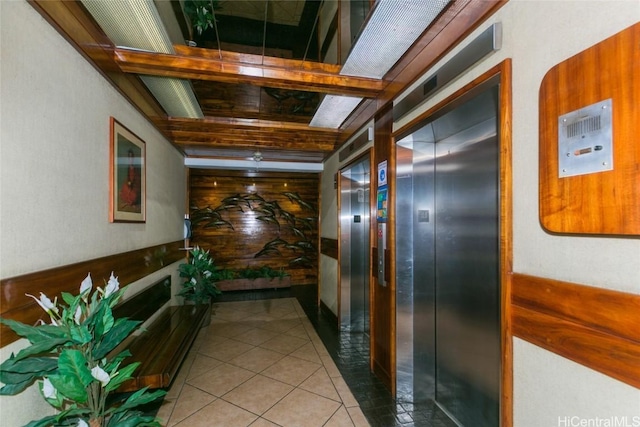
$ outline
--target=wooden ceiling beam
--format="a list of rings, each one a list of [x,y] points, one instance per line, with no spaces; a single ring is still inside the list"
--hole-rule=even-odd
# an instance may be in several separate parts
[[[253,149],[258,148],[270,148],[289,151],[291,150],[309,152],[317,152],[330,153],[335,147],[335,143],[331,141],[292,141],[289,139],[284,141],[270,137],[257,138],[253,137],[249,138],[241,138],[234,140],[224,137],[219,137],[216,135],[201,135],[201,137],[196,137],[196,135],[185,135],[180,131],[176,136],[174,142],[177,146],[184,150],[191,148],[249,148]]]
[[[255,86],[336,94],[369,98],[375,98],[385,87],[383,80],[350,76],[343,76],[338,74],[301,68],[291,68],[258,64],[247,62],[237,62],[211,57],[176,55],[140,51],[117,47],[114,51],[114,61],[119,67],[122,72],[165,77],[214,81],[236,84],[249,84]]]
[[[179,130],[195,129],[215,132],[223,128],[233,129],[254,128],[262,130],[266,130],[293,131],[299,133],[305,133],[319,135],[332,138],[336,138],[341,133],[338,129],[311,127],[303,123],[274,121],[255,119],[245,119],[226,117],[218,117],[208,116],[202,119],[179,118],[173,117],[169,118],[166,122],[169,128],[175,130]]]

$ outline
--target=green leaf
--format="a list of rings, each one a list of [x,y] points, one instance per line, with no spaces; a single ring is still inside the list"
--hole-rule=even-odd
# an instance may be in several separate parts
[[[48,378],[59,393],[70,399],[79,403],[85,403],[88,397],[86,387],[76,376],[60,375],[50,375]]]
[[[124,367],[120,369],[116,375],[112,377],[110,383],[105,387],[105,391],[108,392],[115,390],[123,383],[132,378],[132,374],[137,368],[140,364],[140,362],[135,362]]]
[[[70,329],[71,333],[71,337],[74,342],[80,345],[86,344],[92,341],[92,336],[86,325],[73,325]]]
[[[161,427],[161,425],[154,417],[150,416],[145,416],[139,411],[132,411],[128,412],[124,412],[116,414],[110,418],[106,427],[142,427],[146,426],[151,427]]]
[[[57,415],[52,415],[54,416],[48,416],[41,419],[32,421],[25,425],[25,427],[45,427],[49,426],[54,425],[57,420]]]
[[[26,348],[22,350],[16,355],[16,359],[20,360],[35,355],[46,353],[54,349],[54,348],[61,347],[71,340],[67,337],[60,338],[50,338],[46,340],[39,341]]]
[[[114,317],[113,317],[111,309],[108,306],[104,311],[102,321],[104,329],[104,331],[102,335],[109,332],[114,325],[115,321]]]
[[[120,363],[126,358],[131,356],[131,354],[129,350],[124,350],[111,358],[111,360],[107,362],[105,362],[104,370],[108,372],[113,372]]]
[[[49,357],[31,357],[31,358],[19,360],[15,358],[10,358],[0,365],[0,371],[7,371],[19,373],[30,373],[48,371],[54,370],[57,366],[57,358]]]
[[[129,410],[138,406],[146,404],[154,401],[166,395],[166,390],[157,390],[153,392],[147,392],[148,386],[142,389],[137,391],[128,398],[122,405],[114,410],[114,414]]]
[[[125,318],[121,318],[116,320],[114,325],[103,337],[94,350],[94,358],[99,359],[107,355],[112,350],[118,346],[141,322],[137,321],[129,320]]]
[[[19,383],[7,384],[0,388],[0,395],[6,395],[6,396],[19,394],[32,384],[36,379],[34,376],[32,379]]]
[[[9,385],[10,384],[20,384],[26,382],[31,382],[35,381],[38,377],[37,373],[30,373],[32,372],[24,373],[20,373],[8,371],[0,371],[0,381],[5,384]]]
[[[83,386],[83,388],[90,384],[94,379],[91,374],[91,372],[87,366],[87,360],[80,350],[65,349],[59,356],[58,363],[59,374],[62,376],[66,376],[76,378]]]
[[[30,326],[11,319],[0,318],[0,322],[11,328],[14,332],[20,336],[28,339],[32,343],[36,343],[45,340],[49,340],[53,338],[60,338],[65,336],[65,332],[59,327],[50,325]]]
[[[75,296],[67,292],[62,292],[61,294],[62,298],[69,307],[74,306],[81,297],[80,295]]]

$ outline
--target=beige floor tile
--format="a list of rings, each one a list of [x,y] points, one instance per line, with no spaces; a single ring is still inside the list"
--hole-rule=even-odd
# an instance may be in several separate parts
[[[254,348],[254,346],[232,339],[216,345],[209,345],[209,343],[203,344],[199,350],[200,354],[215,358],[222,361],[228,361]]]
[[[223,362],[217,359],[201,354],[197,354],[188,372],[187,378],[199,376],[222,364]],[[185,369],[184,365],[181,370]]]
[[[308,340],[310,339],[304,327],[305,326],[301,324],[285,332],[285,335],[288,335],[297,337],[303,339]]]
[[[164,400],[157,413],[156,412],[156,417],[160,422],[162,426],[167,426],[170,417],[176,402],[176,398],[170,399],[165,396]]]
[[[360,407],[350,407],[352,408],[347,408],[347,410],[352,420],[355,427],[369,427],[370,425],[366,419]]]
[[[218,399],[176,425],[178,427],[247,427],[257,419],[257,416],[236,406],[222,400]]]
[[[296,357],[309,361],[319,364],[322,364],[321,360],[318,354],[315,349],[314,345],[310,341],[308,343],[301,347],[297,350],[291,353],[290,355]]]
[[[325,369],[322,368],[317,370],[314,374],[302,383],[300,384],[300,388],[333,400],[342,403],[341,399],[331,379],[328,375]]]
[[[266,322],[260,328],[270,330],[277,332],[284,333],[301,324],[299,317],[294,319],[278,319]]]
[[[216,400],[216,397],[189,385],[185,384],[180,395],[177,400],[166,427],[171,427],[190,416],[209,404]]]
[[[328,374],[331,378],[336,377],[340,377],[341,375],[333,360],[330,355],[326,354],[328,355],[320,355],[320,358]]]
[[[261,344],[260,347],[275,351],[287,355],[301,347],[307,343],[308,341],[301,338],[285,335],[281,334]]]
[[[213,317],[229,321],[239,321],[251,317],[252,313],[242,310],[238,310],[231,307],[223,306],[219,306],[212,309]]]
[[[270,350],[256,347],[230,360],[229,363],[254,372],[257,373],[261,372],[280,360],[285,357],[283,354]]]
[[[358,402],[357,402],[343,378],[341,377],[332,377],[331,379],[344,405],[348,408],[358,406]]]
[[[228,321],[222,324],[216,325],[214,333],[217,335],[226,337],[230,338],[234,338],[239,335],[245,333],[253,328],[249,325],[243,322]]]
[[[251,328],[251,329],[241,334],[234,337],[234,339],[253,345],[259,345],[273,338],[280,333],[268,330],[259,328]]]
[[[294,389],[292,386],[283,383],[261,375],[257,375],[223,396],[223,399],[255,414],[261,415],[269,409],[290,392]]]
[[[250,427],[280,427],[280,426],[269,421],[263,418],[259,418],[251,424]]]
[[[200,376],[189,379],[187,382],[191,385],[215,396],[220,397],[255,375],[253,372],[225,363],[215,368]]]
[[[316,427],[323,426],[333,415],[341,405],[334,401],[300,389],[295,389],[272,408],[263,415],[263,418],[283,426],[308,427]]]
[[[300,384],[312,375],[319,369],[321,369],[321,365],[319,364],[296,358],[291,356],[287,356],[277,362],[262,372],[262,374],[268,377],[297,387]]]
[[[341,406],[336,412],[329,420],[323,427],[355,427],[345,407]]]

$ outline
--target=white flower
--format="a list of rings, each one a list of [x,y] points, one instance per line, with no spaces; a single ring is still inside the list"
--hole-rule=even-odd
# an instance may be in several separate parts
[[[74,320],[77,325],[81,324],[80,323],[81,318],[82,314],[82,310],[80,306],[78,306],[74,315]]]
[[[197,285],[197,282],[195,278],[191,278],[190,282],[194,284],[195,285]]]
[[[89,426],[84,420],[80,419],[78,421],[77,427],[89,427]]]
[[[30,294],[25,294],[28,296],[32,298],[40,305],[43,310],[49,314],[51,314],[51,312],[58,314],[59,311],[54,302],[51,301],[45,294],[41,292],[40,294],[40,298],[39,299],[34,296]],[[57,297],[56,300],[57,302]]]
[[[57,391],[53,385],[48,378],[44,378],[42,386],[42,391],[45,398],[50,399],[56,399],[57,395]]]
[[[85,279],[82,282],[80,286],[80,294],[84,294],[90,292],[92,288],[93,284],[92,285],[92,280],[89,273]]]
[[[91,369],[91,375],[100,382],[103,387],[105,387],[110,381],[110,377],[108,373],[98,366],[97,366]]]
[[[112,272],[106,287],[104,296],[105,298],[109,296],[113,293],[118,291],[119,289],[119,283],[117,277],[114,277],[113,272]]]
[[[205,271],[204,270],[203,275],[206,277],[204,278],[208,278],[212,275],[211,271],[207,271],[209,270]]]

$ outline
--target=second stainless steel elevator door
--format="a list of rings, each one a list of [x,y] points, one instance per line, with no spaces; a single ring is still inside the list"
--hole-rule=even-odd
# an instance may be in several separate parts
[[[400,380],[411,384],[414,402],[432,399],[454,420],[466,427],[495,427],[499,425],[500,326],[499,294],[499,148],[497,132],[498,88],[494,86],[469,95],[454,108],[439,112],[411,134],[398,141],[397,224],[397,313],[413,313],[397,317],[398,391],[406,387]],[[405,330],[410,330],[413,336],[411,346],[399,338]],[[409,366],[413,375],[410,379],[402,375]]]
[[[341,204],[341,258],[340,263],[341,269],[340,316],[341,328],[356,332],[369,333],[369,240],[370,218],[370,174],[369,159],[368,157],[340,172]]]

